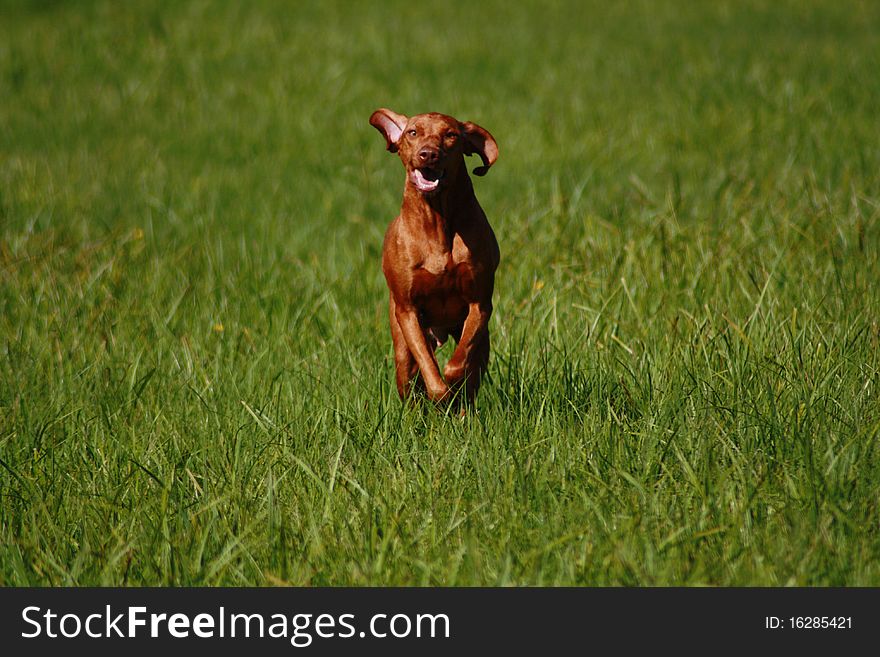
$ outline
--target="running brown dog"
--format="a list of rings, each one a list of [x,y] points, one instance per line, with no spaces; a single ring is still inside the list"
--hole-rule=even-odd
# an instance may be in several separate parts
[[[478,154],[484,164],[472,172],[482,177],[498,158],[498,146],[489,132],[478,125],[438,113],[421,114],[411,118],[383,108],[373,112],[369,122],[385,136],[388,151],[398,153],[407,172],[400,215],[388,226],[383,245],[383,270],[390,292],[390,323],[394,349],[397,388],[401,398],[407,398],[413,385],[435,402],[447,402],[456,390],[464,388],[464,402],[473,403],[489,359],[490,345],[488,324],[491,315],[494,278],[500,256],[496,238],[476,197],[462,156]],[[452,335],[457,345],[441,376],[434,351]]]

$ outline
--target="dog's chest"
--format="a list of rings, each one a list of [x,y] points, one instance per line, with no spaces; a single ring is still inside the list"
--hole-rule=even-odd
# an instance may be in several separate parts
[[[458,324],[466,316],[468,306],[474,295],[474,270],[470,261],[466,257],[459,259],[454,252],[432,254],[426,257],[420,265],[414,270],[411,291],[412,300],[417,305],[428,324],[437,326]]]
[[[444,278],[454,269],[457,263],[453,252],[437,252],[427,254],[420,265],[419,269],[436,278]]]
[[[456,260],[451,253],[442,255],[438,254],[426,258],[414,271],[412,291],[414,297],[442,295],[468,296],[473,286],[473,269],[471,263],[467,260]]]

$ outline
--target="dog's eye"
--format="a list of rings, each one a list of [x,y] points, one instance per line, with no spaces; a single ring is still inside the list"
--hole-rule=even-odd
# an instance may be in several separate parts
[[[407,133],[409,136],[414,137],[417,135],[417,131],[415,129],[411,129],[407,131]]]
[[[459,136],[455,133],[447,133],[446,138],[446,139],[450,141],[454,141]]]

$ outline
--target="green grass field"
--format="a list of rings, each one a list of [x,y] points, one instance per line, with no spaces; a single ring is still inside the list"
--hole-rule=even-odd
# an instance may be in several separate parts
[[[872,2],[768,2],[505,3],[5,2],[0,10],[0,585],[880,585],[880,74],[880,5]],[[496,285],[492,359],[476,412],[462,420],[427,407],[401,406],[394,385],[380,249],[385,228],[399,207],[404,171],[367,120],[380,105],[408,114],[436,110],[480,123],[496,135],[502,156],[475,188],[499,238],[503,258]]]

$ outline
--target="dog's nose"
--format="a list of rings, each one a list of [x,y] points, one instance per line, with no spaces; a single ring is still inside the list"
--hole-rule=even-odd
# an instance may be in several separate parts
[[[419,158],[423,163],[427,164],[431,164],[436,163],[439,157],[439,153],[436,149],[426,148],[422,148],[418,153]]]

